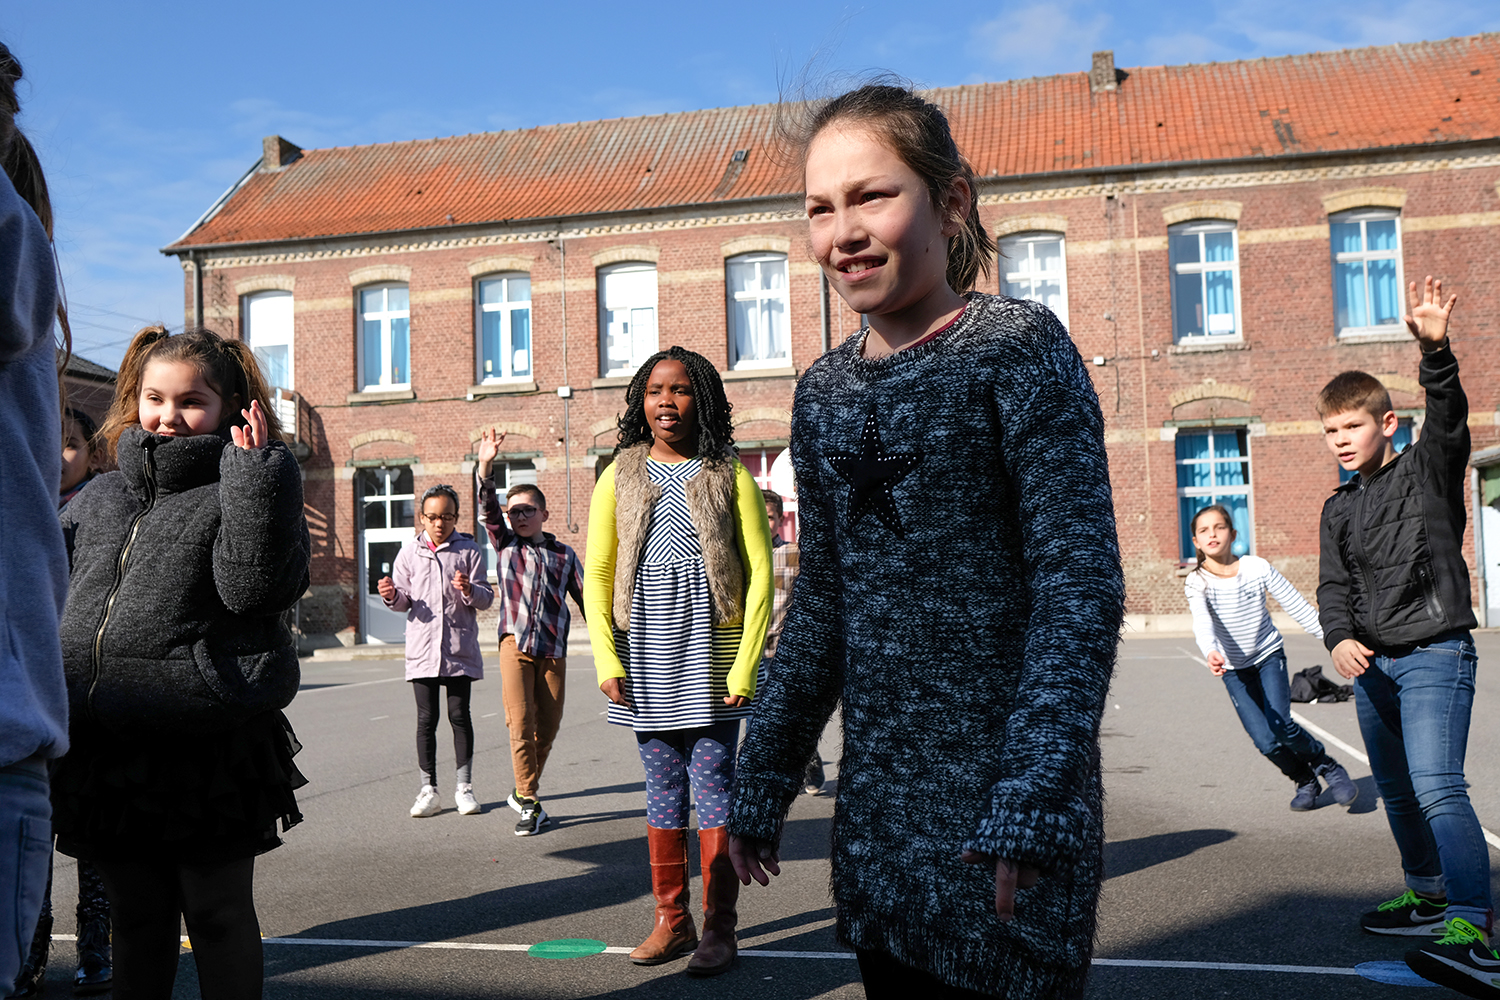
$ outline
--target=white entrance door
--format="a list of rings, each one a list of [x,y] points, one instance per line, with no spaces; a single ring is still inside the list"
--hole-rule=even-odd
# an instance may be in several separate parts
[[[1493,502],[1480,508],[1480,528],[1484,559],[1484,575],[1488,614],[1486,624],[1490,627],[1500,626],[1500,497]]]
[[[356,502],[360,512],[360,578],[362,582],[361,625],[362,641],[375,644],[404,642],[405,616],[386,607],[378,592],[377,583],[382,577],[390,575],[395,559],[403,544],[415,535],[413,474],[408,467],[361,469],[356,477]]]

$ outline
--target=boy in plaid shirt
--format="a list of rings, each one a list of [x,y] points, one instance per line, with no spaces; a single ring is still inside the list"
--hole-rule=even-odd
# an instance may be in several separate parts
[[[581,565],[573,549],[542,528],[548,517],[544,494],[533,484],[519,484],[508,489],[503,511],[492,478],[493,465],[506,435],[491,429],[480,437],[476,467],[480,517],[496,551],[497,596],[499,604],[500,670],[506,722],[510,735],[515,785],[507,803],[521,815],[514,830],[517,836],[532,836],[550,821],[537,796],[541,774],[563,715],[570,612],[564,599],[570,594],[583,616]]]
[[[774,491],[762,488],[772,537],[773,608],[763,658],[770,667],[790,602],[794,583],[799,571],[799,548],[795,542],[787,542],[780,533],[785,519],[783,498]],[[809,794],[818,794],[825,782],[824,767],[816,749],[807,766],[804,777],[804,790]]]

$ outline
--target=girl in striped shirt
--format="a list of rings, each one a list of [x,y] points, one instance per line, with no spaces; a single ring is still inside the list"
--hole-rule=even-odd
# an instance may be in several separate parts
[[[1233,554],[1235,534],[1229,509],[1217,503],[1198,510],[1189,527],[1197,552],[1197,568],[1186,578],[1185,593],[1192,614],[1194,635],[1211,671],[1222,678],[1236,712],[1257,749],[1298,786],[1289,807],[1296,812],[1314,809],[1323,779],[1339,805],[1352,804],[1359,791],[1343,767],[1326,753],[1323,746],[1292,719],[1283,639],[1273,623],[1265,599],[1268,592],[1309,634],[1323,638],[1317,612],[1271,564],[1258,556]]]

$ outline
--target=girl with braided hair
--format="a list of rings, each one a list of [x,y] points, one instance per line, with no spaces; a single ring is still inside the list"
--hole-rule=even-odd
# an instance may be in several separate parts
[[[760,490],[734,453],[729,404],[718,372],[705,357],[676,346],[647,358],[628,387],[614,462],[600,476],[591,502],[583,600],[601,690],[609,697],[609,722],[634,728],[646,775],[648,844],[657,917],[652,934],[629,957],[638,965],[657,965],[691,952],[687,973],[704,977],[728,971],[735,958],[738,883],[729,860],[725,827],[740,721],[750,716],[771,606],[772,584],[769,533]],[[704,902],[701,944],[688,909],[688,788],[696,804]]]

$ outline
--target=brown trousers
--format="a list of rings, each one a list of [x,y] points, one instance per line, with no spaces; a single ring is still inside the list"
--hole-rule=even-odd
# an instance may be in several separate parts
[[[566,672],[566,657],[535,657],[518,650],[514,635],[506,634],[500,639],[499,664],[506,723],[509,730],[516,792],[519,797],[536,799],[541,774],[559,728],[563,713]]]

